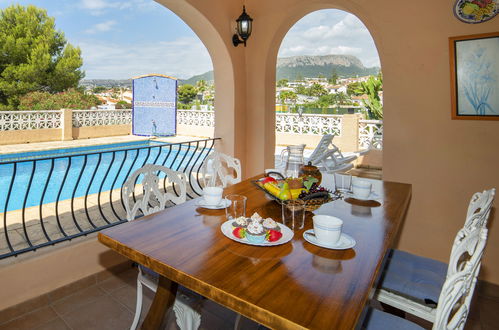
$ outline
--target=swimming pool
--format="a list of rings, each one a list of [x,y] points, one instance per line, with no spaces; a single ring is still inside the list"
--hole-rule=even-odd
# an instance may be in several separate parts
[[[69,148],[22,153],[0,155],[0,212],[16,210],[107,191],[121,187],[128,176],[146,163],[162,165],[177,171],[200,164],[208,152],[206,144],[195,143],[171,144],[149,140],[132,142],[74,148]]]

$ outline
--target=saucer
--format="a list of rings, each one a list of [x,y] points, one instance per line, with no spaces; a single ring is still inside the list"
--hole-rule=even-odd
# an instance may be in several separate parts
[[[362,198],[357,196],[352,192],[350,192],[345,194],[349,196],[349,197],[364,201],[374,200],[379,197],[375,192],[371,192],[369,196],[366,198]]]
[[[202,197],[196,201],[196,205],[203,208],[216,210],[217,209],[224,209],[230,205],[230,201],[229,201],[226,199],[222,199],[221,203],[217,205],[214,205],[206,204],[206,202]]]
[[[344,233],[341,234],[339,241],[335,244],[327,244],[319,243],[314,235],[314,230],[312,229],[308,229],[310,230],[306,230],[303,234],[304,239],[308,242],[314,245],[325,248],[329,249],[340,250],[345,250],[353,247],[357,244],[356,243],[355,239],[348,235]]]

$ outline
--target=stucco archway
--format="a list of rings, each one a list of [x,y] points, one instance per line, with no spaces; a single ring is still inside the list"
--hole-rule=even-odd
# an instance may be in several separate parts
[[[347,87],[352,81],[345,82],[344,78],[353,79],[358,78],[362,81],[367,80],[365,76],[374,76],[378,74],[379,67],[374,70],[373,65],[379,65],[379,57],[371,35],[361,20],[351,13],[343,10],[326,8],[308,13],[293,24],[280,42],[278,53],[276,72],[276,81],[285,78],[287,83],[276,87],[276,150],[285,145],[304,143],[309,149],[313,149],[319,142],[325,131],[335,134],[334,144],[344,152],[354,152],[366,147],[366,143],[370,137],[367,132],[377,135],[374,143],[381,143],[376,126],[372,123],[368,124],[362,123],[361,119],[376,119],[377,112],[368,112],[359,99],[353,94],[347,96]],[[368,67],[370,71],[357,69],[356,63],[352,62],[354,70],[333,64],[333,71],[339,73],[338,80],[334,85],[343,86],[339,90],[327,90],[334,84],[324,80],[317,83],[328,91],[323,96],[312,98],[305,98],[305,88],[311,87],[313,77],[331,78],[331,64],[321,68],[319,62],[314,65],[314,73],[318,69],[321,75],[311,75],[310,71],[303,71],[297,67],[300,72],[308,72],[301,76],[302,82],[296,77],[297,72],[290,67],[287,59],[298,61],[297,65],[302,65],[300,57],[308,57],[312,60],[321,57],[321,61],[330,59],[323,56],[353,56]],[[373,150],[356,161],[356,166],[381,168],[381,150]],[[332,120],[331,115],[340,117],[341,123],[327,125],[315,115],[326,115]],[[298,107],[305,113],[297,122],[295,117]],[[288,62],[287,66],[281,68],[281,60]],[[313,126],[319,132],[313,133]],[[355,109],[346,109],[356,105]],[[283,100],[281,92],[286,96]],[[298,86],[304,90],[299,91]],[[301,133],[296,133],[298,129]]]
[[[253,33],[246,53],[247,75],[247,94],[248,124],[246,128],[248,137],[246,150],[254,156],[248,159],[248,175],[258,174],[265,168],[273,167],[275,142],[275,81],[277,57],[281,43],[289,29],[299,20],[308,14],[323,9],[339,9],[350,13],[358,17],[370,32],[380,56],[381,65],[383,65],[382,45],[376,29],[365,9],[358,5],[347,1],[295,1],[291,3],[283,0],[270,2],[256,1],[260,6],[253,4],[256,10],[253,14],[259,21],[255,19]],[[262,123],[260,127],[250,124],[254,122]],[[248,13],[254,7],[247,6]],[[287,10],[282,10],[284,5]]]

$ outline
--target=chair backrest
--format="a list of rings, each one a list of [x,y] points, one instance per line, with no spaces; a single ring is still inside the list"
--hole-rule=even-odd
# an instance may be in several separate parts
[[[175,204],[180,204],[186,201],[186,177],[184,173],[174,171],[163,166],[151,164],[147,164],[134,172],[126,181],[123,186],[122,193],[122,198],[127,214],[127,220],[130,221],[135,219],[139,210],[141,211],[143,215],[148,215],[162,210],[166,207],[166,203],[170,201]],[[136,199],[136,185],[142,183],[142,196]],[[143,180],[139,183],[139,177]]]
[[[334,135],[330,134],[325,134],[327,135],[323,135],[320,141],[312,153],[308,158],[308,161],[314,162],[317,158],[322,156],[324,153],[328,151],[329,147],[332,143],[332,141],[334,137]]]
[[[472,298],[481,264],[481,260],[487,239],[488,231],[486,227],[476,227],[470,231],[465,227],[458,232],[454,244],[449,265],[449,270],[454,269],[455,271],[449,272],[443,286],[440,294],[436,311],[436,318],[433,327],[434,330],[449,329],[463,329],[468,315]]]
[[[228,155],[215,151],[206,157],[201,168],[202,179],[205,186],[214,186],[221,182],[221,186],[225,188],[228,184],[234,184],[240,182],[242,177],[241,170],[241,165],[239,160]],[[235,172],[235,176],[234,176],[231,172]]]
[[[475,193],[472,197],[470,203],[468,207],[466,221],[464,226],[470,228],[478,226],[486,226],[487,222],[495,195],[495,189],[494,188],[481,192]]]
[[[491,189],[480,193],[475,193],[470,202],[467,213],[467,218],[463,227],[456,235],[452,249],[447,272],[447,276],[441,291],[436,312],[436,318],[433,329],[463,329],[468,315],[472,297],[481,265],[481,260],[486,243],[488,234],[487,223],[495,193],[495,189]]]

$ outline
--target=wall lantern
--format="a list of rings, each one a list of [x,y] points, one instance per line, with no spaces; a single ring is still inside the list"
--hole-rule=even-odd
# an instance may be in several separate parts
[[[237,47],[240,43],[244,43],[245,48],[246,46],[246,41],[249,37],[251,35],[252,29],[252,23],[253,19],[247,14],[245,10],[245,6],[243,6],[243,12],[236,21],[237,22],[237,26],[236,30],[237,34],[234,34],[232,40],[235,47]],[[239,39],[240,36],[242,40]]]

